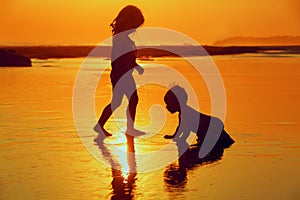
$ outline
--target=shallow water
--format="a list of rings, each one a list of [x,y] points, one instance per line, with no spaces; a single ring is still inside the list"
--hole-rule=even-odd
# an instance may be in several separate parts
[[[230,148],[224,150],[224,154],[214,161],[200,163],[193,160],[188,164],[183,164],[177,160],[151,172],[145,173],[139,172],[143,158],[141,154],[158,150],[170,142],[163,139],[163,135],[173,133],[177,124],[177,116],[164,111],[163,96],[167,88],[154,84],[143,85],[139,90],[139,101],[137,117],[137,125],[142,128],[150,123],[149,108],[154,104],[159,104],[152,117],[153,127],[161,126],[157,133],[150,137],[135,140],[136,156],[117,151],[115,147],[126,149],[126,141],[121,132],[124,125],[126,100],[114,116],[118,123],[111,121],[107,124],[107,128],[114,131],[115,135],[112,139],[106,139],[104,146],[91,146],[106,163],[106,165],[94,158],[86,149],[77,133],[73,120],[72,105],[72,95],[75,78],[83,59],[65,59],[33,60],[33,68],[0,68],[1,107],[0,124],[0,199],[172,199],[299,199],[300,172],[299,121],[300,57],[296,55],[289,57],[272,57],[261,55],[217,56],[213,57],[223,78],[227,98],[225,128],[236,141]],[[179,81],[169,74],[159,73],[160,67],[156,63],[171,66],[186,77],[197,91],[197,96],[200,100],[200,110],[205,113],[211,113],[210,95],[203,80],[190,71],[189,64],[181,60],[172,58],[141,62],[146,68],[143,76],[134,75],[138,84],[144,81],[158,80],[163,78],[171,83]],[[105,71],[96,90],[94,104],[97,117],[111,98],[111,88],[109,80],[109,71]],[[99,75],[99,62],[102,68],[109,62],[101,59],[91,63],[85,71],[91,77]],[[137,170],[136,174],[127,172],[133,168]],[[165,118],[164,124],[160,124],[160,117]],[[93,135],[88,134],[88,139],[93,140]],[[92,123],[87,120],[87,128]]]

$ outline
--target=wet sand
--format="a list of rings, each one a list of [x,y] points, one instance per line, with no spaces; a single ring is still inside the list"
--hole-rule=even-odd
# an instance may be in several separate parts
[[[300,150],[299,146],[300,132],[299,115],[300,55],[265,56],[265,54],[251,54],[235,56],[213,56],[223,78],[227,97],[227,112],[225,122],[225,130],[237,141],[214,160],[201,162],[193,160],[189,163],[178,160],[152,172],[146,173],[139,173],[140,156],[133,157],[124,152],[117,152],[115,147],[126,149],[126,141],[118,126],[112,121],[106,126],[117,134],[112,139],[106,140],[104,146],[93,146],[108,162],[108,166],[102,164],[89,153],[81,142],[74,125],[72,109],[72,93],[77,71],[83,59],[65,59],[33,60],[33,68],[0,68],[1,105],[0,136],[0,199],[117,199],[124,198],[131,199],[273,199],[300,199],[300,194],[298,188],[300,184],[299,163]],[[141,61],[146,67],[144,77],[136,76],[136,82],[156,79],[160,75],[149,66],[152,62],[173,66],[188,78],[200,92],[196,94],[200,100],[200,110],[204,113],[210,114],[210,97],[204,82],[187,69],[188,63],[175,58],[161,58],[154,61]],[[137,125],[141,127],[149,123],[148,109],[155,103],[164,106],[162,96],[167,88],[152,84],[139,88],[139,100],[137,119]],[[148,152],[159,149],[170,141],[163,139],[163,135],[173,133],[177,124],[177,116],[165,112],[166,122],[162,129],[152,137],[136,140],[135,147],[137,153]],[[107,71],[100,81],[96,92],[95,105],[97,117],[109,100],[112,93]],[[122,127],[125,123],[122,119],[125,106],[121,106],[116,115]],[[87,73],[97,75],[95,65]],[[128,173],[130,168],[136,168],[137,173]],[[103,61],[104,65],[109,61]]]

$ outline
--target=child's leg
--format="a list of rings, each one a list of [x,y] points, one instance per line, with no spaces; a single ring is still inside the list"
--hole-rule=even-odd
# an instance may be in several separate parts
[[[223,129],[222,133],[220,137],[220,143],[226,148],[230,146],[230,145],[234,143],[234,141],[224,129]]]
[[[111,104],[110,104],[106,106],[101,115],[98,121],[98,123],[94,128],[95,131],[99,133],[102,131],[106,136],[111,136],[111,134],[107,131],[104,129],[104,126],[107,121],[112,114]],[[101,127],[98,127],[99,126]]]
[[[129,99],[129,103],[127,109],[127,130],[128,134],[130,134],[134,136],[143,135],[146,133],[139,131],[134,128],[134,124],[136,115],[136,110],[138,102],[138,98],[135,81],[134,80],[132,76],[131,76],[126,79],[127,87],[127,88],[125,92],[126,97]]]
[[[135,122],[136,111],[138,100],[137,92],[136,91],[131,95],[127,109],[127,127],[130,129],[134,129],[134,120]]]
[[[98,121],[98,123],[94,128],[95,131],[99,133],[101,132],[105,134],[107,136],[111,136],[111,134],[107,131],[104,128],[105,123],[106,123],[112,114],[121,104],[124,93],[124,91],[120,90],[123,88],[119,88],[117,89],[113,89],[113,91],[112,100],[110,104],[106,106],[101,115]]]

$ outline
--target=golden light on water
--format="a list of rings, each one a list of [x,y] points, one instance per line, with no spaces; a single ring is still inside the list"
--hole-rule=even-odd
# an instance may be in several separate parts
[[[71,105],[74,80],[82,59],[54,59],[36,62],[37,66],[30,68],[1,68],[1,120],[0,193],[4,199],[72,199],[76,198],[89,199],[116,198],[129,193],[137,199],[176,199],[192,199],[196,196],[218,199],[293,199],[299,199],[298,185],[300,180],[298,171],[299,161],[299,95],[295,92],[299,87],[299,57],[275,57],[244,55],[240,56],[218,56],[214,57],[224,79],[228,100],[227,115],[224,127],[236,141],[232,148],[227,149],[219,162],[209,165],[193,165],[185,169],[186,181],[181,183],[180,187],[171,184],[178,173],[179,161],[150,173],[139,173],[139,169],[142,157],[128,156],[126,138],[122,129],[126,124],[123,116],[117,126],[112,118],[107,125],[107,129],[113,129],[117,135],[105,140],[102,149],[92,143],[92,145],[107,163],[103,164],[90,154],[80,140],[74,125]],[[166,112],[166,122],[162,130],[152,137],[136,139],[135,146],[136,154],[157,150],[170,141],[163,139],[163,135],[173,133],[177,125],[177,115]],[[137,124],[142,126],[149,124],[148,102],[164,105],[162,98],[166,88],[152,85],[154,94],[145,91],[151,91],[150,85],[140,89],[139,97]],[[97,117],[110,99],[111,92],[109,76],[107,74],[96,91],[95,104]],[[206,97],[201,95],[201,110],[207,110],[210,104]],[[173,60],[165,60],[164,63],[179,66],[187,66],[184,62]],[[42,67],[43,63],[52,63],[55,67]],[[136,167],[137,174],[127,172]],[[126,101],[124,106],[120,113],[125,113]],[[146,119],[145,125],[141,119]],[[95,71],[90,70],[94,75]],[[89,140],[93,140],[93,136]]]

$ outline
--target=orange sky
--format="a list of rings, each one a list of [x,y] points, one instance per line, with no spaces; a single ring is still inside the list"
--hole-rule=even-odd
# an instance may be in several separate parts
[[[130,4],[134,4],[141,8],[145,16],[146,20],[144,26],[154,26],[168,28],[176,30],[188,35],[202,44],[211,44],[218,40],[234,36],[252,36],[260,37],[282,35],[300,35],[300,1],[296,0],[185,0],[133,0],[129,1],[123,0],[79,0],[75,1],[71,0],[0,0],[1,4],[0,9],[0,23],[1,27],[0,36],[0,44],[96,44],[107,38],[110,34],[109,24],[123,6]]]

